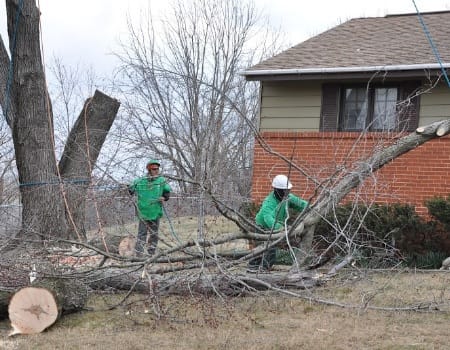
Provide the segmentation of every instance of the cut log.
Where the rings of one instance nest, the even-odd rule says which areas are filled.
[[[51,278],[37,280],[33,285],[22,288],[13,294],[9,303],[8,310],[12,328],[10,335],[19,334],[27,334],[40,333],[54,323],[62,314],[66,314],[80,310],[85,306],[88,298],[87,287],[80,281],[73,279]]]
[[[131,256],[133,251],[134,251],[135,239],[133,235],[106,235],[103,237],[98,236],[88,242],[88,244],[96,248],[109,253],[115,254],[119,254],[123,256]]]
[[[131,257],[133,256],[135,252],[136,238],[133,236],[127,236],[120,241],[118,249],[119,255],[125,257]]]
[[[29,287],[25,287],[14,294],[9,304],[8,311],[12,328],[13,328],[9,335],[22,334],[30,334],[39,333],[53,324],[59,316],[60,312],[56,298],[52,292],[44,288]]]

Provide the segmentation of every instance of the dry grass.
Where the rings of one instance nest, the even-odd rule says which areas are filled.
[[[219,298],[164,297],[151,304],[146,296],[137,295],[126,305],[107,311],[107,306],[117,303],[121,296],[114,295],[93,295],[89,304],[94,310],[65,316],[43,334],[7,338],[8,322],[0,322],[0,349],[221,349],[426,349],[448,349],[448,327],[450,320],[450,293],[449,288],[450,272],[360,272],[344,271],[325,286],[303,294],[356,306],[411,307],[420,303],[424,306],[440,304],[441,311],[434,310],[412,311],[384,311],[365,308],[340,307],[311,302],[301,298],[289,297],[265,293],[257,297],[245,297],[223,300]]]
[[[266,292],[253,297],[241,297],[225,299],[217,297],[169,297],[151,298],[145,295],[134,295],[119,307],[109,310],[109,306],[117,304],[124,295],[92,295],[89,302],[92,310],[65,316],[49,329],[41,334],[8,338],[7,334],[10,328],[8,321],[0,322],[0,349],[121,349],[246,349],[388,349],[392,350],[421,349],[448,349],[448,327],[450,320],[450,272],[438,271],[429,272],[417,271],[363,271],[350,268],[342,271],[323,286],[309,291],[293,291],[301,294],[297,297]],[[167,221],[161,223],[161,248],[166,244],[174,244],[178,238],[184,240],[197,237],[198,218],[173,219],[171,228]],[[236,232],[235,226],[216,218],[207,218],[204,224],[205,237],[215,237],[224,232]],[[247,242],[239,242],[223,249],[240,249]],[[132,223],[127,229],[133,233],[138,230]],[[312,299],[326,301],[333,305],[312,301]],[[376,307],[385,308],[377,311]]]
[[[159,236],[160,239],[158,244],[161,249],[165,249],[173,247],[183,242],[201,237],[210,240],[221,237],[222,235],[239,232],[239,228],[232,222],[221,216],[205,216],[201,223],[197,217],[190,216],[186,217],[181,217],[173,218],[169,220],[165,217],[161,218]],[[104,234],[109,235],[136,235],[138,230],[138,222],[136,221],[129,224],[102,228]],[[216,247],[219,252],[246,249],[248,248],[248,242],[245,240],[234,240],[236,241],[226,243]],[[87,233],[90,239],[99,234],[98,229]],[[202,227],[201,233],[199,228]]]

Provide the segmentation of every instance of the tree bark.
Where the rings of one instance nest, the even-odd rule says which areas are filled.
[[[118,101],[96,90],[94,96],[86,101],[82,111],[72,129],[68,137],[63,154],[59,163],[59,167],[61,175],[65,183],[65,193],[67,202],[66,215],[68,219],[69,227],[69,236],[73,239],[86,239],[86,231],[84,226],[86,202],[88,186],[90,182],[92,170],[97,160],[100,151],[117,114],[120,104]]]
[[[84,214],[87,186],[90,180],[92,169],[119,108],[119,102],[98,91],[86,103],[69,137],[61,162],[62,171],[58,168],[54,145],[53,112],[46,84],[45,73],[41,58],[40,35],[40,13],[34,0],[6,0],[10,53],[9,57],[2,39],[0,42],[0,102],[8,123],[12,131],[22,202],[22,229],[18,238],[38,240],[61,238],[66,239],[85,239]],[[64,182],[71,184],[64,188]]]
[[[253,291],[260,291],[281,288],[304,289],[322,285],[324,283],[324,279],[314,271],[304,271],[292,274],[285,272],[273,272],[269,274],[236,274],[228,275],[219,273],[215,274],[203,274],[192,276],[187,276],[184,272],[161,276],[156,273],[127,272],[120,269],[112,269],[102,272],[98,271],[95,275],[95,278],[90,278],[89,286],[94,290],[112,289],[138,292],[141,293],[153,293],[157,295],[192,295],[193,293],[205,295],[219,293],[230,296],[243,295],[247,294]]]
[[[60,191],[59,181],[56,170],[56,160],[54,150],[53,124],[52,107],[49,99],[41,57],[39,31],[39,20],[40,14],[33,0],[24,0],[21,9],[17,1],[6,0],[8,19],[8,31],[11,42],[15,40],[15,45],[11,47],[11,52],[13,71],[13,78],[11,82],[10,99],[15,114],[10,116],[21,193],[23,209],[22,214],[22,236],[27,238],[58,237],[66,237],[67,229],[65,218],[64,205]]]
[[[8,307],[10,299],[13,293],[12,291],[4,290],[0,290],[0,321],[8,316]]]

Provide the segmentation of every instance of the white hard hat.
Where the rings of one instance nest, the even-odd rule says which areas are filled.
[[[292,184],[289,180],[287,176],[283,175],[278,175],[276,176],[275,176],[272,183],[272,187],[279,189],[291,189],[293,185]]]

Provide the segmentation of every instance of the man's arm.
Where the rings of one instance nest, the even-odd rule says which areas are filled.
[[[293,194],[289,194],[289,206],[293,208],[298,211],[302,211],[305,209],[306,209],[309,204],[309,202],[305,200],[300,198]]]
[[[166,191],[162,193],[162,197],[164,197],[164,201],[168,201],[170,197],[170,192],[168,191]]]

